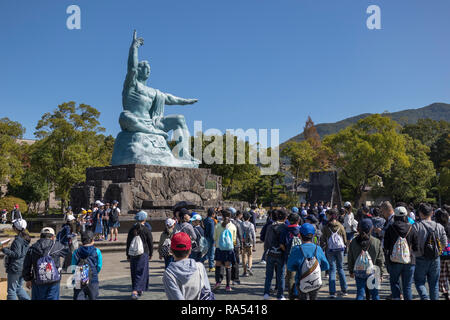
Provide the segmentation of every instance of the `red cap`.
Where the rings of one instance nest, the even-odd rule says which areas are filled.
[[[171,241],[171,249],[175,251],[185,251],[191,249],[191,240],[188,234],[187,234],[183,232],[180,232],[173,235]]]
[[[17,204],[15,204],[15,208],[19,208],[19,205]]]

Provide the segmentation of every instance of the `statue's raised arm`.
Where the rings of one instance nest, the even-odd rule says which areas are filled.
[[[136,30],[134,30],[132,43],[130,47],[129,52],[127,68],[127,74],[124,85],[124,90],[133,86],[136,84],[136,80],[138,71],[138,48],[144,44],[144,39],[142,38],[137,38],[136,34]]]

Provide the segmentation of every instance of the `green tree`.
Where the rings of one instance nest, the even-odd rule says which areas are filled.
[[[8,184],[8,194],[22,199],[27,203],[29,212],[32,209],[35,213],[39,213],[39,204],[47,199],[49,195],[49,190],[47,182],[38,172],[28,168],[23,175],[22,184],[19,186]]]
[[[426,145],[422,144],[419,140],[411,138],[409,135],[405,135],[405,140],[406,152],[408,159],[408,163],[404,163],[395,159],[390,171],[382,176],[383,185],[382,192],[391,197],[394,202],[402,201],[419,203],[427,200],[427,194],[430,189],[432,182],[436,175],[434,167],[428,156],[430,149]]]
[[[31,165],[55,191],[56,195],[61,198],[61,206],[63,211],[69,199],[70,190],[74,184],[84,181],[86,168],[94,166],[104,166],[109,164],[112,141],[110,137],[106,137],[101,134],[105,129],[99,126],[99,111],[89,105],[83,104],[77,105],[73,101],[61,104],[53,113],[45,113],[37,124],[35,135],[40,140],[33,145],[33,151],[31,157]]]
[[[344,129],[335,134],[325,137],[324,142],[333,152],[335,161],[334,165],[340,172],[340,180],[341,190],[348,190],[349,194],[353,195],[354,202],[358,205],[362,194],[366,186],[378,176],[381,176],[389,172],[395,160],[402,165],[408,165],[408,158],[405,152],[405,139],[403,135],[399,133],[400,128],[398,124],[389,118],[378,114],[374,114],[360,120],[355,124]]]
[[[294,181],[293,185],[293,189],[295,189],[301,179],[305,179],[309,177],[309,173],[315,169],[317,169],[317,164],[315,161],[317,154],[316,150],[313,148],[309,142],[304,140],[300,142],[291,141],[286,144],[281,152],[281,156],[286,157],[289,161],[288,171],[292,174]]]
[[[23,174],[22,156],[23,154],[21,145],[17,141],[17,139],[22,139],[25,130],[20,123],[13,121],[8,118],[0,118],[0,148],[2,161],[0,161],[0,184],[5,184],[9,182],[12,185],[21,185],[21,178]]]

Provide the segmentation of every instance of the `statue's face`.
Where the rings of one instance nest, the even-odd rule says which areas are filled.
[[[150,66],[148,62],[146,61],[140,61],[138,65],[138,79],[141,80],[146,80],[149,78],[150,74]]]

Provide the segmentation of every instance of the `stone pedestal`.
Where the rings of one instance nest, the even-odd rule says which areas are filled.
[[[248,204],[241,202],[224,202],[222,198],[222,177],[211,174],[210,169],[173,167],[133,164],[116,166],[90,168],[86,169],[86,182],[74,186],[71,191],[71,206],[76,214],[82,208],[87,208],[98,199],[105,202],[119,201],[119,206],[122,214],[134,214],[140,210],[146,211],[151,218],[162,219],[172,216],[172,208],[178,201],[189,201],[196,205],[195,211],[203,213],[210,207],[225,206],[233,206],[239,210],[243,210]],[[128,219],[133,218],[128,215]]]

